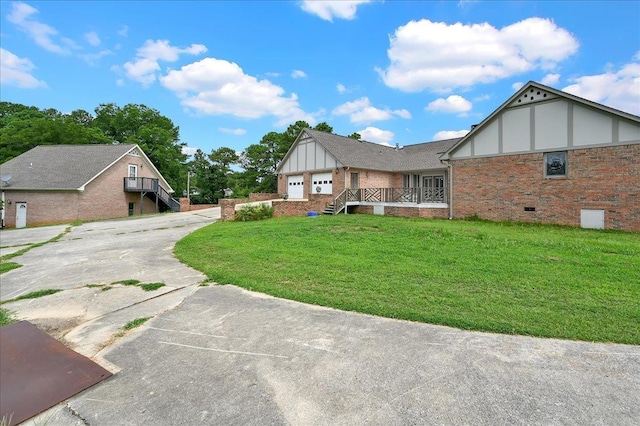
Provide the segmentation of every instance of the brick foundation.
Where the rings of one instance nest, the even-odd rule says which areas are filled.
[[[415,218],[424,218],[429,219],[434,218],[447,219],[449,214],[449,208],[410,207],[384,206],[384,215],[389,216]],[[373,206],[366,205],[364,206],[357,206],[349,207],[349,212],[357,214],[373,214]]]
[[[452,160],[453,170],[453,208],[455,219],[476,215],[485,219],[500,221],[519,221],[580,226],[580,209],[605,210],[605,229],[640,231],[640,144],[607,147],[569,150],[567,154],[567,177],[545,178],[543,166],[544,158],[543,153],[538,153],[458,160]],[[535,211],[525,211],[525,207],[535,209]]]

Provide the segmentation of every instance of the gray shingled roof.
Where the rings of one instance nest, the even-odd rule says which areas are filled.
[[[447,167],[439,161],[441,155],[457,142],[460,138],[410,145],[398,149],[366,141],[360,141],[346,137],[310,129],[304,130],[319,143],[341,163],[348,167],[395,172],[414,171]]]
[[[2,176],[11,175],[9,186],[2,185],[2,189],[21,190],[76,190],[81,188],[101,172],[136,146],[131,144],[119,144],[117,145],[56,145],[38,146],[0,165],[0,172]]]

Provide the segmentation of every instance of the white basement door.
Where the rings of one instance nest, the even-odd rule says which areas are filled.
[[[317,194],[332,194],[332,175],[331,171],[326,173],[318,173],[312,175],[312,183],[311,187],[312,193]]]
[[[304,198],[304,175],[295,175],[293,176],[288,176],[288,190],[287,192],[290,199],[300,199]]]

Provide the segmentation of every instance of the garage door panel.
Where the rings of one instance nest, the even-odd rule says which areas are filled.
[[[288,195],[290,199],[300,199],[304,198],[304,175],[295,175],[293,176],[288,176],[287,180]]]
[[[330,171],[325,173],[317,173],[312,175],[311,186],[312,192],[316,194],[332,194],[332,183],[333,175]]]

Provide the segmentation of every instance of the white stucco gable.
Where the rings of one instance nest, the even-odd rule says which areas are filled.
[[[328,152],[322,145],[307,133],[303,131],[296,140],[284,158],[282,164],[278,166],[278,173],[282,173],[286,174],[300,172],[328,170],[332,170],[342,166],[333,155]]]
[[[448,151],[442,159],[457,159],[560,150],[568,150],[592,147],[640,143],[640,117],[612,109],[542,85],[531,81],[508,100]]]

